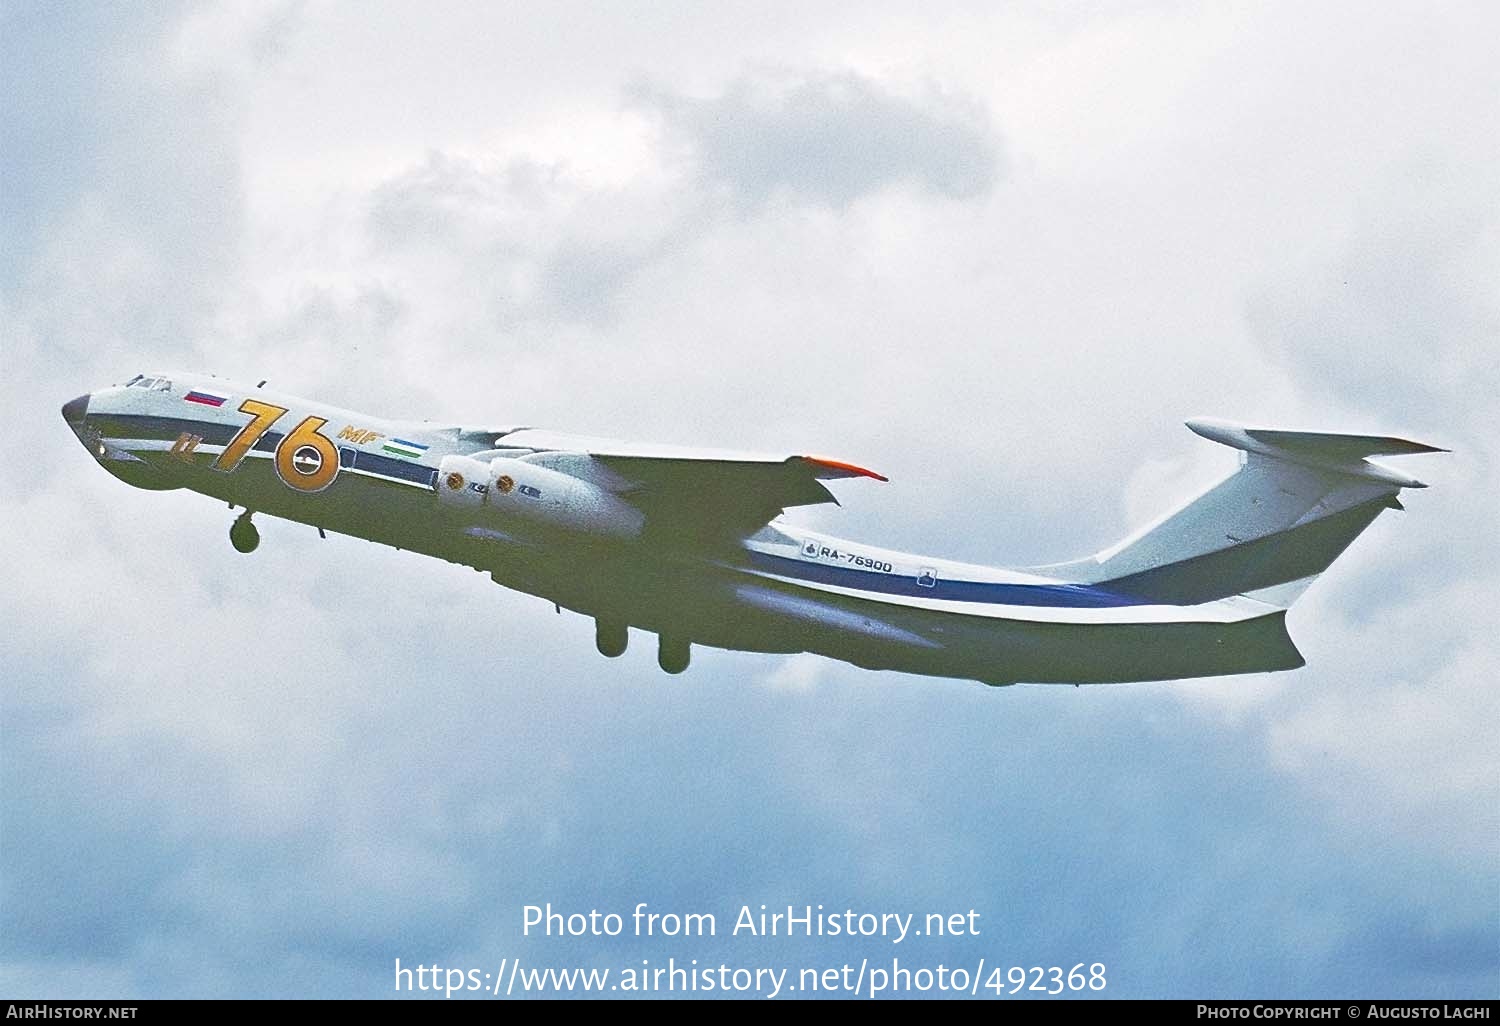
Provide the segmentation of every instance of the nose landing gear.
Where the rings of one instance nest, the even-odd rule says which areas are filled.
[[[252,513],[248,509],[232,523],[229,533],[231,543],[235,550],[242,553],[251,553],[258,547],[260,540],[258,529],[251,520]]]

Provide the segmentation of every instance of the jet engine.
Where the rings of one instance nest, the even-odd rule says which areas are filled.
[[[441,459],[435,487],[440,504],[453,508],[471,510],[499,521],[516,519],[599,537],[626,539],[639,537],[644,520],[642,512],[596,484],[520,459],[504,457],[482,460],[452,454]]]

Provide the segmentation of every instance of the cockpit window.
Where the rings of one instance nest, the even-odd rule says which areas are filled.
[[[145,375],[137,374],[126,382],[123,387],[131,387],[142,381]]]
[[[125,387],[136,387],[164,391],[170,390],[171,386],[170,379],[138,375],[127,383]]]

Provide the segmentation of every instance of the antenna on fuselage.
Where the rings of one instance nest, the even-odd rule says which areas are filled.
[[[257,389],[262,388],[266,384],[268,379],[264,379],[257,383]]]

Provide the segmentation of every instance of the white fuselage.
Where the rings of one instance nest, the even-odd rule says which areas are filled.
[[[566,441],[535,449],[540,433],[521,429],[477,429],[386,419],[207,376],[175,374],[145,377],[77,399],[63,410],[80,439],[107,470],[131,484],[148,488],[186,488],[252,511],[435,556],[488,571],[496,581],[576,610],[623,634],[626,625],[651,630],[685,650],[688,644],[771,652],[813,651],[860,665],[1004,684],[1019,681],[1087,682],[1154,679],[1301,665],[1285,636],[1280,610],[1242,595],[1191,604],[1169,604],[1022,571],[971,565],[877,548],[794,527],[777,518],[748,537],[711,545],[654,536],[627,493],[619,496],[566,473]]]

